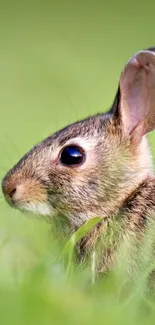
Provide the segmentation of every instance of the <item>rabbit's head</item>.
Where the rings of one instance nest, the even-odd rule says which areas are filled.
[[[141,51],[136,54],[127,64],[121,76],[119,88],[113,106],[109,113],[105,114],[99,114],[70,125],[46,139],[37,145],[28,153],[8,172],[3,181],[2,186],[4,194],[8,202],[13,206],[22,210],[27,210],[38,214],[59,217],[60,214],[66,216],[75,226],[79,226],[87,220],[96,216],[109,216],[118,212],[121,207],[130,194],[138,187],[140,183],[152,173],[152,164],[145,134],[151,131],[155,128],[155,54],[150,51]]]

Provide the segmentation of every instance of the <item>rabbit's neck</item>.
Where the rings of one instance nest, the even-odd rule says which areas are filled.
[[[118,250],[118,245],[125,243],[126,249],[130,249],[133,243],[135,263],[135,268],[138,267],[138,263],[136,267],[136,262],[139,246],[143,244],[144,235],[148,228],[151,237],[154,241],[155,221],[155,178],[149,178],[142,182],[138,188],[132,194],[117,215],[113,215],[110,219],[106,218],[99,224],[87,235],[80,241],[77,247],[78,249],[80,259],[85,260],[86,257],[90,255],[94,252],[97,253],[97,257],[100,254],[99,264],[97,266],[99,273],[104,273],[113,268],[117,260],[120,256]],[[130,276],[131,269],[129,264],[129,269],[128,271]],[[149,225],[151,228],[151,233],[150,230]]]
[[[152,157],[148,143],[147,138],[145,137],[144,136],[138,148],[135,156],[131,164],[127,165],[127,171],[126,171],[124,180],[120,186],[118,184],[118,196],[115,200],[117,203],[118,210],[113,214],[118,214],[118,212],[122,210],[130,200],[131,197],[138,195],[139,191],[139,188],[143,188],[143,184],[145,184],[146,189],[147,188],[149,183],[153,180],[153,184],[155,184],[153,166]]]

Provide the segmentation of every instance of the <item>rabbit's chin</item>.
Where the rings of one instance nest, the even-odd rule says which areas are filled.
[[[36,215],[48,216],[52,216],[54,214],[54,210],[48,203],[44,202],[43,203],[41,202],[31,202],[29,203],[23,203],[23,204],[18,206],[18,210],[19,208],[20,210],[34,213]]]

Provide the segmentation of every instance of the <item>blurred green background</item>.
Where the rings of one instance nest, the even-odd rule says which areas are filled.
[[[36,143],[67,124],[91,114],[104,111],[110,107],[116,91],[121,71],[128,59],[137,51],[155,45],[155,26],[154,22],[155,10],[155,1],[115,1],[69,0],[41,1],[0,1],[0,8],[0,178],[2,179],[6,171],[16,163],[22,155]],[[50,246],[48,239],[49,225],[32,218],[27,218],[17,211],[11,209],[0,197],[0,284],[6,286],[11,286],[14,279],[13,269],[20,268],[20,274],[22,278],[23,267],[29,267],[35,256],[33,249],[37,248],[41,252],[46,252]],[[11,320],[5,320],[7,307],[4,291],[0,301],[3,300],[2,308],[3,312],[1,324],[10,324]],[[155,135],[149,135],[150,141],[154,152]],[[10,301],[10,307],[15,296]],[[35,325],[35,319],[31,323]],[[44,325],[49,323],[45,320]]]

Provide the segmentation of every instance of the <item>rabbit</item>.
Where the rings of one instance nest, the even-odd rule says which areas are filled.
[[[128,61],[121,74],[118,90],[111,108],[107,113],[100,113],[69,125],[36,145],[7,173],[2,182],[2,189],[7,202],[13,207],[25,211],[30,211],[49,219],[54,218],[58,219],[60,215],[67,218],[71,231],[75,230],[94,217],[103,217],[103,221],[98,225],[79,243],[78,250],[80,257],[85,256],[87,252],[92,250],[97,238],[106,232],[108,222],[120,221],[120,237],[129,241],[134,237],[138,244],[149,225],[155,218],[155,179],[151,152],[146,135],[155,129],[155,47],[138,52]],[[101,272],[106,272],[115,261],[115,243],[113,247],[108,247],[103,257]]]

